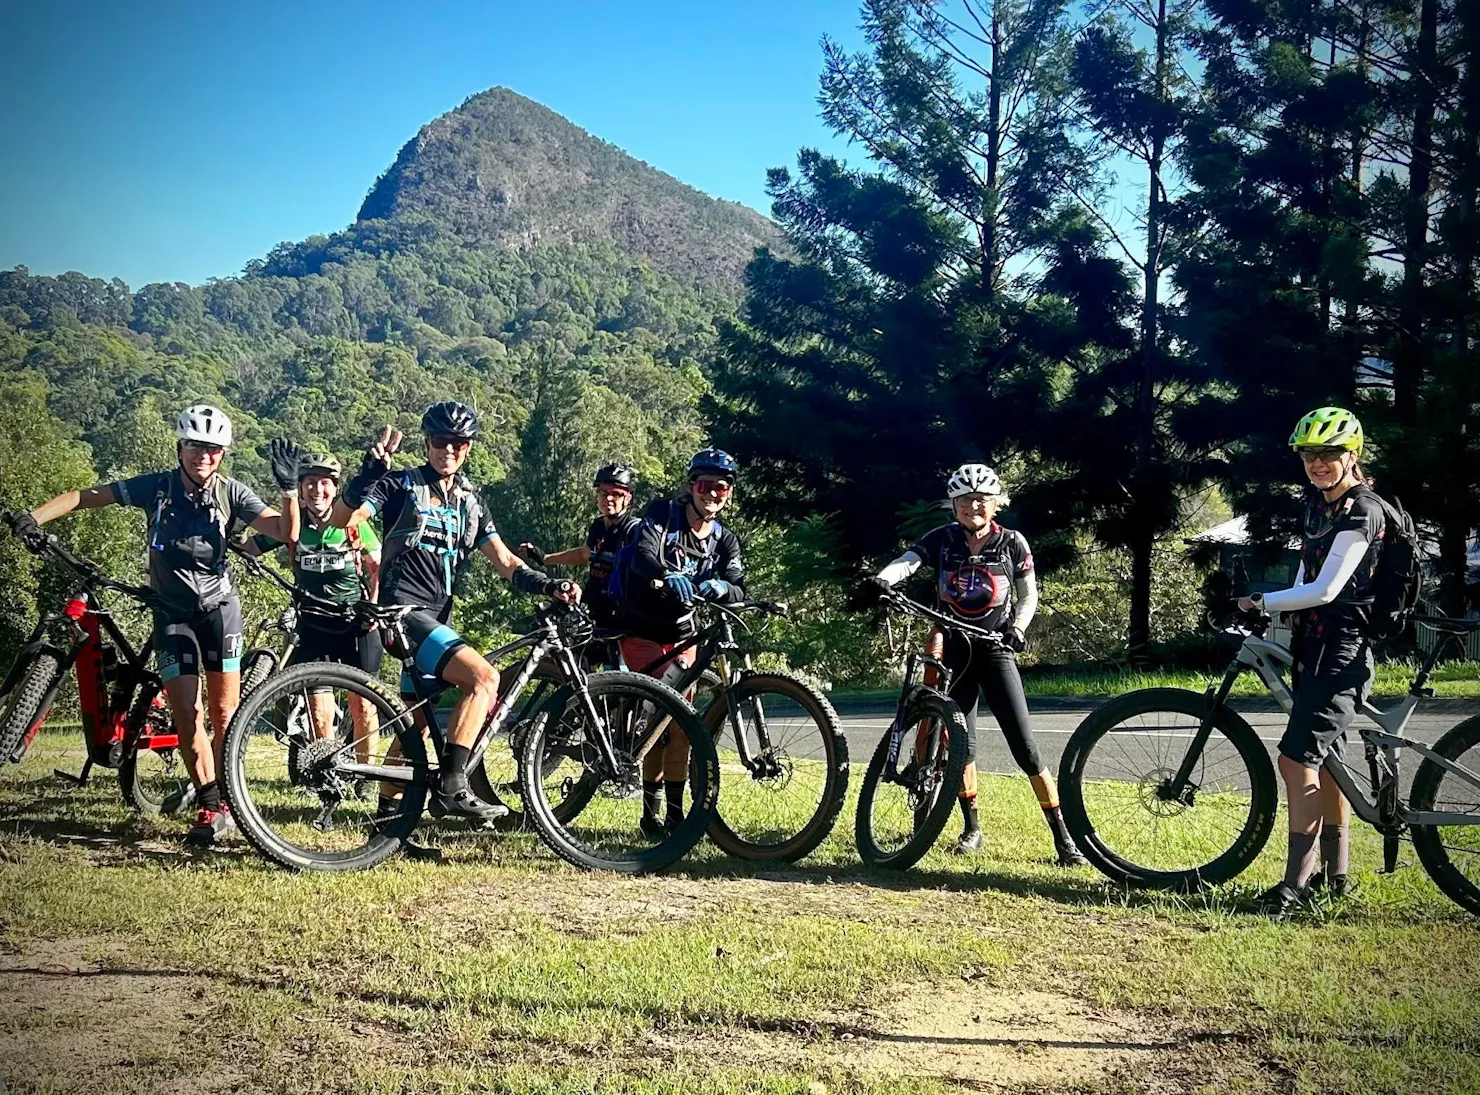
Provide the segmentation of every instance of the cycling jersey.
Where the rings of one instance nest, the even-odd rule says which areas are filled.
[[[498,534],[476,490],[458,473],[449,492],[444,495],[438,474],[425,464],[419,468],[382,477],[365,492],[362,504],[381,520],[384,546],[381,573],[381,602],[389,604],[417,604],[438,613],[451,601],[456,579],[475,551]]]
[[[968,546],[966,530],[957,521],[935,528],[915,542],[909,549],[921,562],[935,569],[938,603],[948,614],[988,630],[1005,630],[1011,623],[1013,583],[1033,573],[1032,555],[1025,538],[1017,531],[1003,528],[994,521],[990,523],[987,538],[974,553]]]
[[[1338,671],[1363,658],[1368,642],[1374,579],[1385,530],[1385,514],[1381,503],[1370,489],[1357,484],[1334,502],[1327,502],[1319,492],[1312,491],[1306,505],[1301,553],[1302,584],[1315,581],[1339,533],[1356,532],[1368,543],[1367,551],[1353,576],[1332,603],[1291,613],[1293,627],[1292,646],[1300,672],[1312,674]]]
[[[738,537],[716,520],[705,538],[694,532],[687,519],[686,499],[657,499],[648,506],[634,535],[630,579],[624,583],[625,592],[621,623],[643,639],[667,644],[695,634],[694,605],[685,606],[662,583],[666,574],[677,572],[688,576],[695,588],[712,577],[727,582],[731,588],[723,601],[744,600],[744,573]]]
[[[149,515],[148,584],[164,603],[160,606],[167,616],[181,618],[204,612],[237,598],[226,564],[228,538],[235,529],[252,524],[267,508],[265,504],[245,483],[220,475],[194,498],[188,491],[180,469],[146,474],[111,483],[109,489],[116,503],[142,509]]]
[[[641,518],[628,512],[617,517],[610,525],[604,517],[595,518],[588,530],[585,545],[590,555],[588,579],[583,591],[583,599],[597,624],[610,627],[615,623],[617,612],[615,603],[608,593],[608,586],[619,550],[626,545],[641,524]]]
[[[295,584],[312,595],[341,603],[351,603],[360,599],[362,594],[360,578],[363,568],[362,555],[380,549],[381,541],[368,521],[357,525],[351,537],[349,530],[330,525],[314,528],[305,515],[300,530],[297,554],[293,561]],[[283,546],[281,542],[269,536],[261,535],[254,538],[259,550],[266,552]]]

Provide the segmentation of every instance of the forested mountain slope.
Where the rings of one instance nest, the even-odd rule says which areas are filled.
[[[704,197],[518,96],[496,90],[478,96],[422,131],[373,189],[357,221],[340,232],[278,246],[239,275],[196,285],[156,283],[137,288],[80,274],[34,278],[24,267],[0,274],[0,508],[34,504],[55,491],[174,460],[166,423],[182,405],[201,400],[223,404],[237,423],[238,440],[227,470],[265,489],[267,441],[280,433],[353,461],[380,422],[414,431],[422,408],[435,399],[458,398],[478,406],[487,432],[470,468],[511,537],[553,543],[575,535],[588,519],[590,470],[605,459],[630,460],[653,491],[666,487],[703,435],[698,406],[713,366],[716,316],[732,313],[740,292],[739,274],[755,243],[776,233],[763,217]],[[5,540],[0,546],[0,584],[12,591],[31,584],[30,568]],[[497,181],[482,203],[463,192],[470,167]],[[31,615],[26,593],[1,623],[5,633]],[[106,541],[122,567],[137,556],[124,537]]]
[[[681,281],[724,287],[735,286],[756,245],[779,243],[781,232],[764,217],[738,204],[716,201],[585,132],[548,109],[501,87],[478,94],[421,129],[371,191],[359,212],[359,222],[425,215],[473,246],[525,248],[591,235],[610,240],[620,249],[643,255],[658,269]]]

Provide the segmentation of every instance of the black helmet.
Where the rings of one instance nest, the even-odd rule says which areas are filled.
[[[710,475],[724,478],[733,481],[738,477],[738,465],[734,458],[725,451],[717,449],[704,449],[694,454],[689,463],[687,479],[691,482],[703,475]]]
[[[610,485],[616,485],[631,491],[635,477],[634,469],[624,464],[614,463],[601,466],[594,475],[593,486]]]
[[[475,441],[479,435],[479,423],[477,413],[464,403],[449,400],[435,403],[429,406],[424,413],[421,420],[422,433],[426,436],[446,435]]]

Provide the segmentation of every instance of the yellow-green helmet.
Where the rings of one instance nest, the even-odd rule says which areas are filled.
[[[1351,411],[1342,408],[1329,406],[1313,410],[1300,419],[1290,436],[1289,443],[1293,449],[1333,447],[1358,452],[1363,448],[1364,436],[1360,421]]]

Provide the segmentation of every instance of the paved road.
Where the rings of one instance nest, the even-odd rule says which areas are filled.
[[[1099,702],[1074,698],[1032,698],[1029,705],[1040,753],[1049,772],[1057,773],[1060,757],[1070,734]],[[893,706],[880,703],[843,703],[838,710],[855,770],[865,767],[894,714]],[[1431,745],[1459,720],[1480,712],[1480,701],[1439,699],[1429,700],[1410,721],[1405,735]],[[978,723],[977,763],[982,771],[1012,773],[1018,772],[999,729],[983,707]],[[1230,704],[1249,721],[1274,757],[1286,718],[1270,701],[1235,700]],[[1416,753],[1403,757],[1405,791],[1421,759]],[[1378,706],[1386,706],[1395,701],[1383,699]]]

